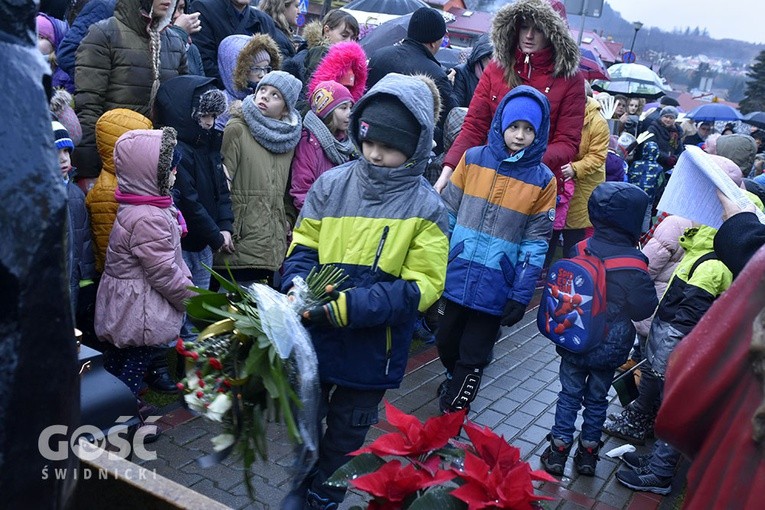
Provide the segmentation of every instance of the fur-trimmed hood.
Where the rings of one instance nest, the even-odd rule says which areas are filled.
[[[423,74],[416,74],[411,76],[424,82],[430,90],[433,97],[433,111],[434,125],[437,124],[442,113],[443,105],[440,93],[434,80],[427,75]]]
[[[115,145],[114,152],[114,158],[119,190],[124,193],[146,196],[166,196],[170,194],[169,177],[171,171],[173,153],[177,142],[176,130],[171,127],[165,127],[160,130],[132,130],[120,136]]]
[[[309,84],[307,97],[310,97],[318,84],[324,81],[335,81],[342,84],[342,78],[349,70],[353,72],[355,79],[354,85],[348,87],[355,103],[359,100],[363,94],[366,87],[368,73],[366,53],[358,43],[351,41],[344,41],[332,46],[316,69]]]
[[[270,36],[262,34],[250,36],[237,34],[225,37],[218,47],[218,67],[225,90],[234,99],[243,100],[250,92],[247,85],[249,70],[253,63],[254,55],[261,50],[267,51],[271,59],[270,67],[278,70],[281,66],[281,55],[275,42]]]
[[[303,29],[302,36],[306,42],[306,48],[308,49],[319,46],[323,44],[323,24],[321,20],[314,20],[306,25]]]
[[[504,70],[507,82],[517,84],[517,79],[513,70],[516,63],[516,50],[518,46],[518,27],[521,19],[528,19],[535,25],[541,28],[545,35],[550,41],[555,60],[553,76],[567,78],[574,76],[578,71],[580,54],[579,49],[569,30],[565,20],[546,0],[517,0],[516,2],[506,5],[498,11],[493,21],[490,36],[495,49],[494,58]]]

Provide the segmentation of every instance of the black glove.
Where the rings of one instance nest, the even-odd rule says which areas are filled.
[[[504,308],[500,324],[503,326],[512,326],[522,319],[525,313],[526,305],[513,300],[509,300]]]

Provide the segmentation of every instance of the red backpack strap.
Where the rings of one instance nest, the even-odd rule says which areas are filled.
[[[607,270],[630,269],[634,269],[643,271],[647,273],[648,271],[648,267],[645,261],[636,256],[618,256],[616,257],[611,257],[604,260],[604,264]]]

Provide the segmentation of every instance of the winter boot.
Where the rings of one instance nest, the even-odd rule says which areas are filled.
[[[448,372],[446,371],[445,380],[440,383],[437,389],[436,395],[439,399],[445,395],[448,390],[448,387],[453,376]]]
[[[634,444],[641,445],[645,444],[646,439],[653,436],[653,428],[655,415],[636,412],[629,406],[613,419],[609,418],[604,424],[602,430],[607,434],[624,440]]]
[[[580,437],[577,449],[574,456],[574,466],[577,472],[581,475],[590,476],[594,476],[597,463],[599,459],[598,453],[603,444],[603,441],[582,441]]]
[[[621,470],[616,473],[616,478],[624,485],[633,490],[651,492],[662,495],[668,495],[672,490],[672,477],[666,478],[660,477],[649,471],[643,475],[637,472],[629,469],[627,470]]]
[[[549,447],[543,452],[540,458],[542,465],[546,471],[554,475],[563,476],[565,465],[572,446],[571,444],[567,444],[557,438],[553,438],[551,434],[547,434],[546,438],[550,443]]]
[[[477,395],[480,386],[483,369],[479,368],[470,368],[461,366],[457,366],[453,374],[451,381],[449,381],[446,392],[439,399],[439,406],[442,413],[446,413],[458,411],[464,409],[469,409],[471,403]]]

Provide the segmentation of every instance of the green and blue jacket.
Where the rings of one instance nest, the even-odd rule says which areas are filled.
[[[434,101],[430,88],[422,80],[390,73],[372,88],[357,104],[352,115],[349,134],[356,145],[361,146],[358,137],[359,111],[382,94],[395,95],[422,124],[416,152],[403,166],[396,168],[374,166],[363,158],[325,172],[312,185],[293,233],[293,240],[283,267],[283,290],[288,290],[296,276],[306,277],[313,267],[330,264],[343,268],[349,277],[340,290],[346,289],[348,328],[334,328],[315,325],[308,327],[319,359],[320,381],[358,389],[381,389],[398,387],[403,377],[418,311],[423,313],[440,297],[444,285],[448,251],[448,215],[439,197],[423,176],[432,146]]]

